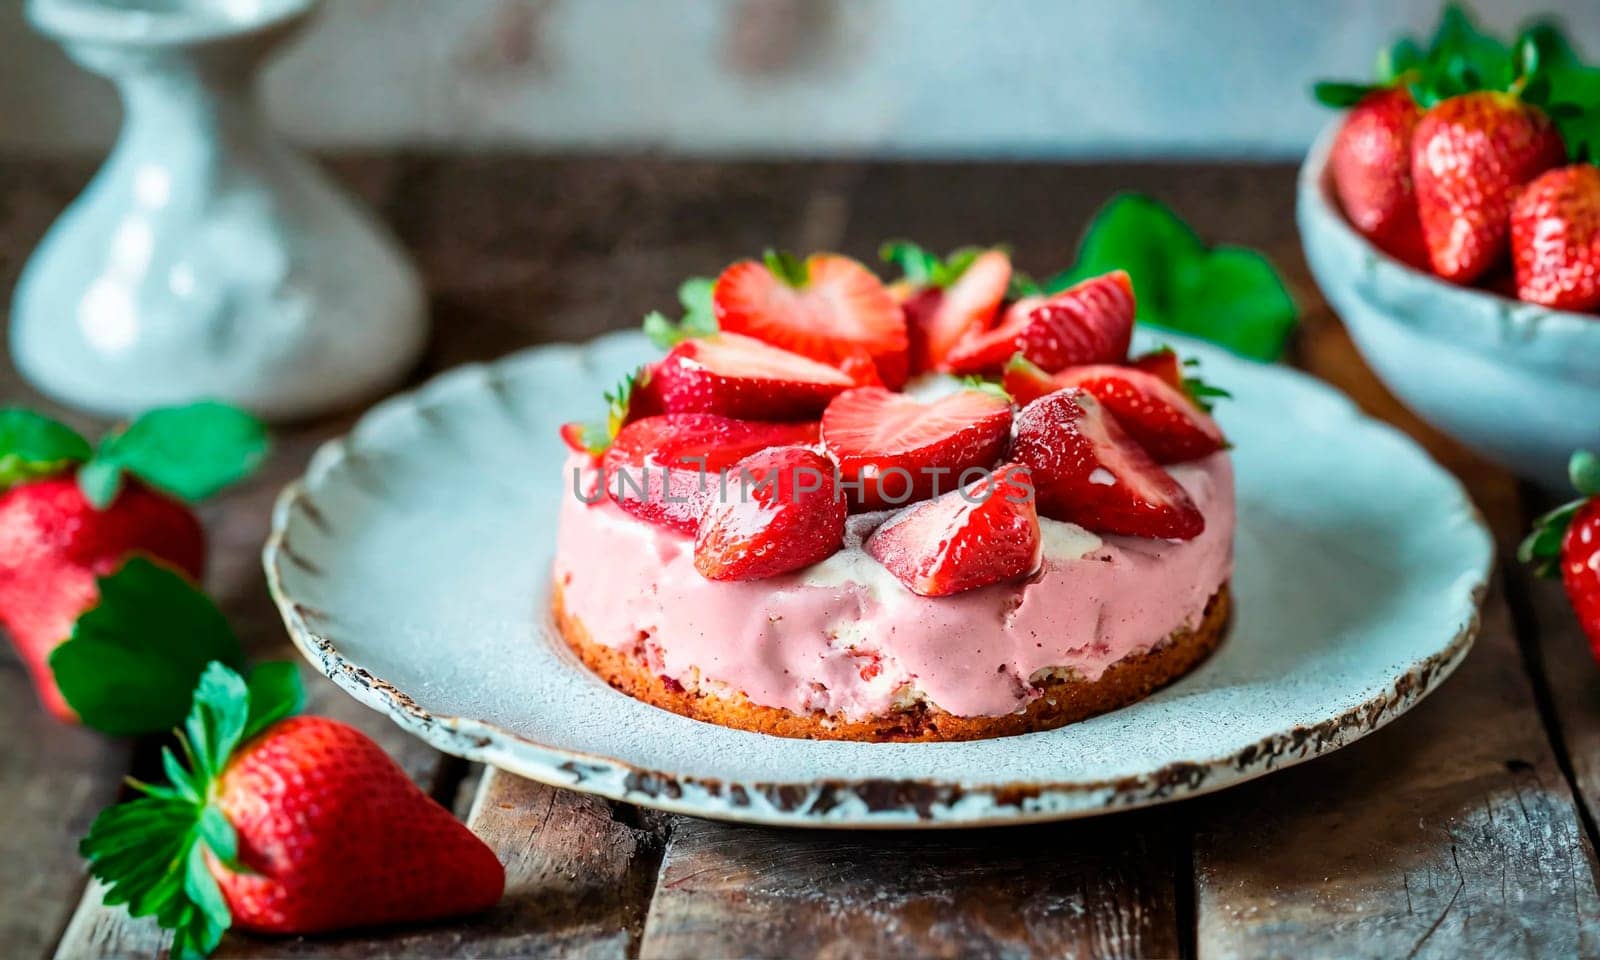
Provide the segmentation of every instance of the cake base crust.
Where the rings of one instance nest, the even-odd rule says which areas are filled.
[[[1041,695],[1017,712],[1001,716],[960,717],[921,703],[883,715],[853,720],[756,704],[740,693],[729,695],[686,689],[674,680],[651,673],[640,656],[595,642],[582,622],[565,609],[560,582],[554,584],[552,606],[555,619],[568,645],[589,668],[616,689],[639,700],[690,718],[728,727],[790,738],[881,742],[974,740],[1049,730],[1134,703],[1192,670],[1219,645],[1228,624],[1230,601],[1228,584],[1221,586],[1208,603],[1202,621],[1195,628],[1178,630],[1150,651],[1126,657],[1107,668],[1098,680],[1050,679],[1040,685]]]

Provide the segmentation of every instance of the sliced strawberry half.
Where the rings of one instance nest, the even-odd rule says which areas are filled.
[[[961,489],[908,508],[881,525],[866,542],[865,549],[914,593],[928,597],[948,595],[1024,576],[1037,568],[1040,556],[1040,530],[1028,471],[1017,464],[1009,464]]]
[[[1177,463],[1204,457],[1224,448],[1228,443],[1216,422],[1198,407],[1181,388],[1176,388],[1154,374],[1133,368],[1109,365],[1092,365],[1070,368],[1054,376],[1057,385],[1080,387],[1095,396],[1116,419],[1117,423],[1160,464]]]
[[[1198,536],[1204,530],[1205,519],[1185,490],[1132,439],[1091,393],[1071,386],[1031,402],[1019,412],[1011,459],[1029,469],[1040,515],[1075,523],[1098,533],[1185,540]]]
[[[789,446],[760,451],[740,460],[728,474],[726,490],[713,492],[698,525],[694,549],[695,569],[711,580],[757,580],[800,569],[825,559],[841,547],[845,530],[846,506],[835,490],[833,463],[807,447]]]
[[[863,387],[840,394],[823,413],[821,432],[823,447],[838,465],[853,504],[869,510],[927,499],[938,490],[954,490],[962,481],[963,470],[990,467],[1002,457],[1009,438],[1012,415],[1010,405],[1002,398],[983,391],[963,390],[928,404],[881,388]]]
[[[1052,376],[1019,354],[1013,355],[1004,367],[1001,382],[1002,387],[1018,407],[1025,406],[1034,400],[1060,389],[1061,385]]]
[[[713,413],[741,419],[768,420],[810,419],[816,417],[834,396],[856,385],[852,378],[836,368],[746,336],[724,333],[708,337],[685,340],[672,349],[656,366],[652,380],[664,411],[671,413]]]
[[[956,373],[982,373],[997,370],[1017,352],[1050,373],[1071,365],[1124,362],[1130,344],[1135,311],[1131,280],[1123,270],[1088,279],[1050,297],[1025,297],[1010,305],[997,328],[968,336],[951,349],[944,365]]]
[[[742,458],[769,447],[816,443],[818,423],[781,423],[742,421],[713,414],[691,413],[662,415],[635,421],[622,428],[602,459],[606,492],[622,509],[646,521],[690,534],[695,532],[708,495],[719,487],[718,475]]]
[[[876,361],[907,350],[906,324],[900,305],[876,275],[854,259],[834,254],[814,254],[801,261],[785,255],[769,253],[763,262],[748,260],[734,263],[718,277],[713,290],[713,308],[720,330],[746,335],[824,363],[838,365],[854,354],[864,352]],[[880,362],[880,373],[892,383],[890,374]]]
[[[969,337],[982,334],[992,325],[1010,284],[1012,268],[1009,256],[1001,250],[988,250],[978,255],[956,280],[943,290],[929,309],[908,314],[908,321],[914,319],[919,325],[919,334],[913,338],[921,349],[914,362],[919,370],[945,369],[946,359],[957,344]]]

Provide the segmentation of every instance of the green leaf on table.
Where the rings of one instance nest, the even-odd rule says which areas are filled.
[[[112,734],[155,733],[176,726],[188,712],[197,681],[208,664],[215,660],[238,668],[244,657],[231,627],[208,597],[179,572],[140,556],[133,556],[114,573],[98,580],[100,601],[77,619],[70,638],[51,652],[50,663],[63,696],[87,726]]]
[[[92,449],[87,440],[71,428],[52,419],[20,407],[0,408],[0,490],[31,480],[61,472],[71,465],[85,461],[92,455]]]
[[[195,403],[154,409],[137,418],[123,430],[113,432],[103,439],[80,479],[86,496],[99,507],[109,506],[118,491],[124,471],[156,488],[189,502],[201,500],[253,473],[265,457],[269,447],[265,426],[251,414],[221,402],[203,401]]]
[[[1042,284],[1045,292],[1056,293],[1084,279],[1118,269],[1127,270],[1134,286],[1139,322],[1208,340],[1246,357],[1270,361],[1280,356],[1297,316],[1297,308],[1277,272],[1261,253],[1238,247],[1208,248],[1193,230],[1164,205],[1142,194],[1126,193],[1112,198],[1093,219],[1080,245],[1076,264]]]

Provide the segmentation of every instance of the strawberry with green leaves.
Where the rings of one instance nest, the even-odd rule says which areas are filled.
[[[907,321],[912,373],[948,369],[947,360],[953,348],[968,336],[980,334],[992,326],[1011,287],[1013,272],[1009,255],[1002,248],[961,248],[943,259],[906,240],[884,244],[879,257],[900,267],[907,290],[901,304]]]
[[[1581,497],[1541,517],[1519,551],[1519,560],[1534,564],[1539,575],[1560,578],[1596,660],[1600,662],[1600,457],[1589,451],[1578,451],[1572,455],[1569,467],[1570,478]]]
[[[93,874],[106,885],[106,904],[125,905],[134,917],[151,916],[174,933],[172,955],[185,958],[208,955],[229,928],[272,934],[311,934],[340,929],[418,921],[486,910],[502,897],[505,873],[491,849],[413,783],[376,743],[352,727],[325,718],[294,715],[301,702],[298,674],[290,663],[264,663],[245,677],[219,662],[203,672],[177,739],[180,751],[162,750],[168,784],[132,784],[142,796],[103,811],[80,846]]]
[[[18,407],[0,410],[0,568],[0,618],[34,680],[41,702],[61,719],[74,719],[74,709],[61,695],[49,666],[50,653],[73,633],[75,620],[97,602],[97,578],[112,573],[131,554],[145,554],[197,580],[203,575],[205,544],[203,528],[188,506],[249,475],[266,455],[265,428],[251,415],[221,404],[208,402],[153,410],[104,438],[97,447],[63,424]]]
[[[564,444],[572,451],[597,460],[605,454],[623,427],[637,419],[661,413],[661,403],[652,365],[643,365],[602,395],[607,410],[604,420],[589,422],[575,421],[562,424],[558,432]]]

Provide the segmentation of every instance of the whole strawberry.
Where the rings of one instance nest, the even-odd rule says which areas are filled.
[[[1573,454],[1569,467],[1570,478],[1582,497],[1541,517],[1519,551],[1520,560],[1536,564],[1536,571],[1543,576],[1559,576],[1596,659],[1600,662],[1600,458],[1588,451],[1580,451]]]
[[[194,580],[203,574],[205,547],[202,526],[183,501],[200,499],[251,472],[266,451],[263,426],[248,414],[219,404],[204,403],[153,411],[104,439],[97,450],[68,426],[16,407],[0,410],[0,566],[0,618],[34,680],[41,702],[56,715],[71,720],[76,713],[61,695],[48,663],[51,652],[71,635],[76,619],[97,602],[97,578],[111,574],[131,554],[144,554],[168,564]]]
[[[93,874],[107,885],[106,904],[127,904],[133,916],[151,915],[174,932],[174,957],[207,955],[230,927],[265,933],[309,934],[344,928],[420,921],[486,909],[500,900],[505,872],[492,851],[420,788],[369,737],[346,725],[319,717],[291,717],[301,698],[293,665],[266,664],[252,672],[248,683],[232,670],[216,662],[201,676],[185,726],[177,735],[188,763],[166,749],[163,758],[171,785],[135,784],[145,796],[103,811],[80,846]]]
[[[1385,252],[1416,267],[1426,268],[1429,262],[1413,186],[1412,171],[1412,134],[1422,114],[1407,88],[1378,89],[1366,94],[1347,114],[1331,147],[1329,165],[1339,203],[1355,229]]]
[[[1511,248],[1518,298],[1563,310],[1590,311],[1600,306],[1600,169],[1589,163],[1578,163],[1548,171],[1532,181],[1516,199],[1510,218]]]
[[[1415,127],[1412,142],[1412,172],[1422,229],[1433,271],[1442,278],[1462,284],[1474,282],[1507,255],[1511,207],[1522,187],[1541,173],[1565,162],[1566,148],[1552,121],[1539,109],[1506,92],[1478,91],[1447,98],[1429,109]]]

